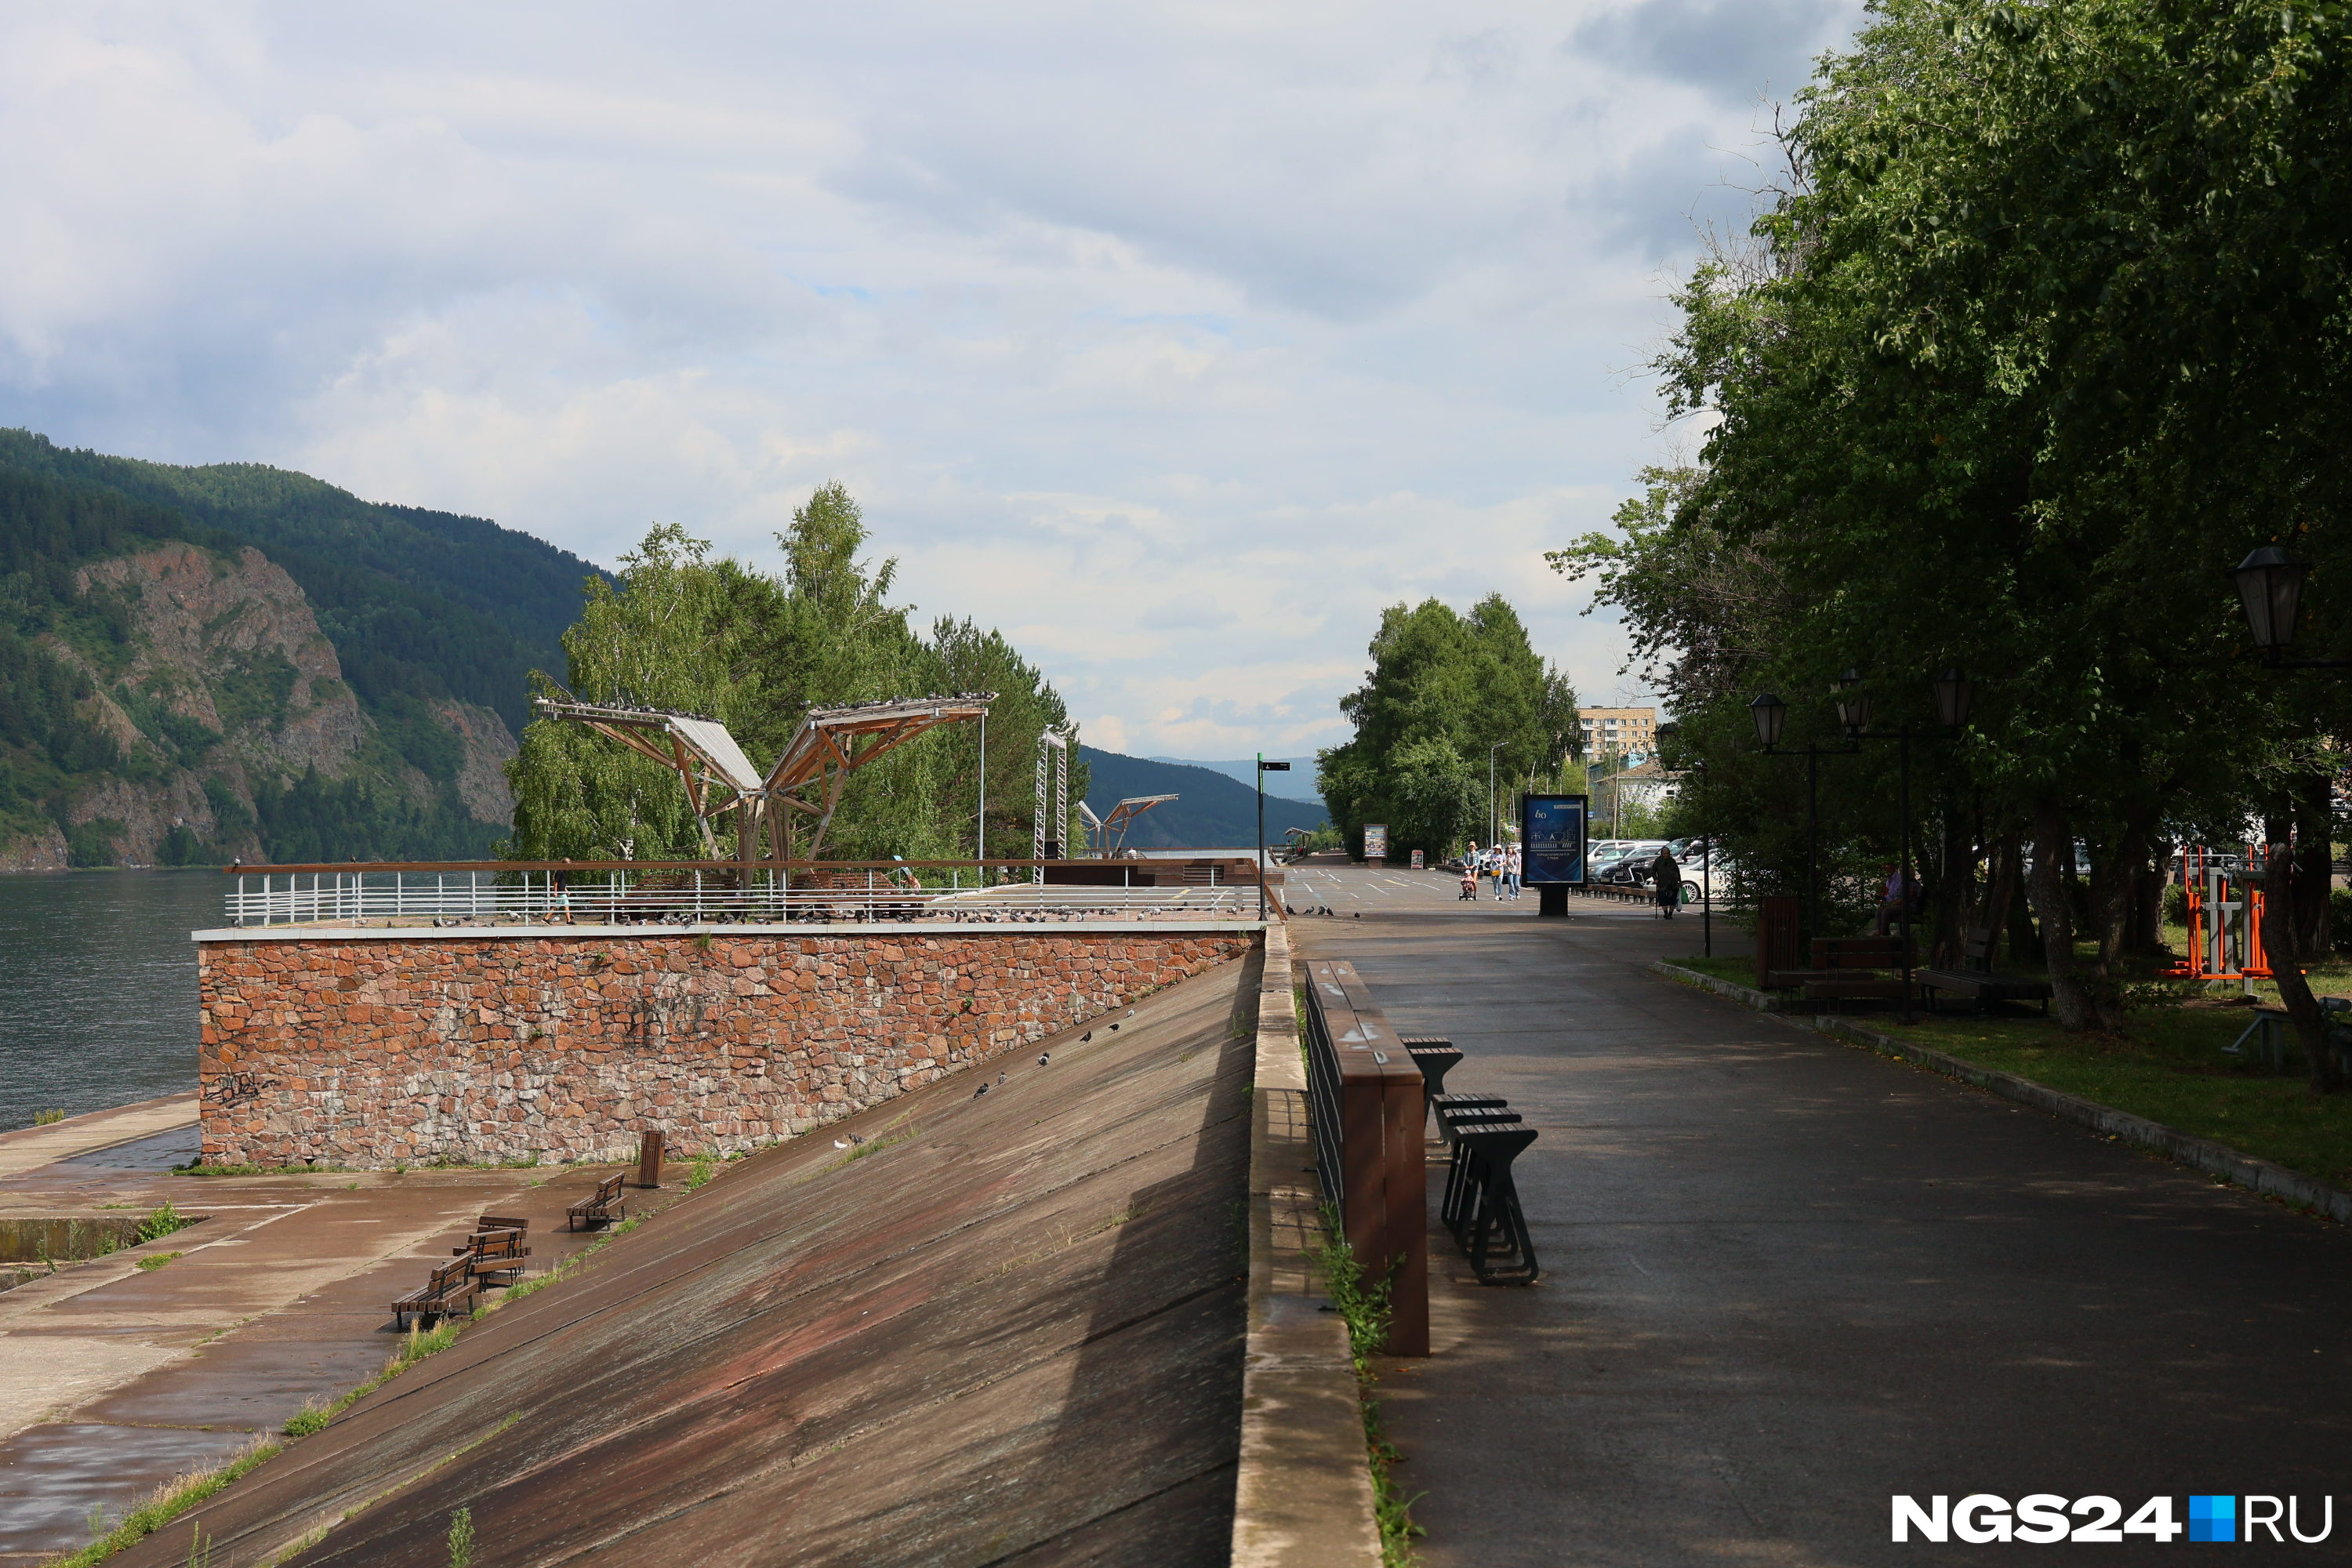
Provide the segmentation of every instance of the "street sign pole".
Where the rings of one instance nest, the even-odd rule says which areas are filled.
[[[1266,919],[1266,882],[1267,869],[1264,807],[1265,792],[1264,776],[1267,772],[1291,772],[1292,763],[1283,761],[1268,762],[1260,752],[1256,756],[1258,888],[1259,918],[1262,922]]]

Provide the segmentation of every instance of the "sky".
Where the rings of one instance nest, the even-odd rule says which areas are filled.
[[[489,517],[614,566],[656,521],[772,569],[775,532],[818,483],[847,484],[916,611],[997,624],[1055,680],[1091,744],[1141,755],[1298,755],[1348,738],[1337,700],[1360,682],[1381,607],[1435,595],[1460,608],[1499,590],[1591,702],[1636,700],[1615,624],[1541,556],[1606,521],[1647,464],[1688,458],[1697,433],[1667,426],[1646,364],[1673,328],[1667,295],[1713,227],[1743,226],[1769,173],[1765,130],[1862,15],[1853,0],[1556,0],[1551,4],[797,5],[81,4],[0,8],[0,417],[72,446],[174,462],[259,461],[310,472],[365,497]]]

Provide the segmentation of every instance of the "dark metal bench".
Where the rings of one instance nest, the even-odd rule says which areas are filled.
[[[480,1289],[468,1260],[462,1258],[434,1269],[426,1286],[396,1300],[391,1306],[397,1324],[405,1329],[408,1318],[416,1317],[428,1327],[437,1319],[470,1310]]]
[[[625,1181],[624,1173],[616,1173],[601,1182],[593,1196],[571,1205],[567,1212],[567,1229],[576,1230],[608,1224],[625,1216],[625,1201],[622,1195]]]
[[[1958,970],[1930,969],[1915,973],[1914,984],[1930,993],[1929,1007],[1934,1010],[1934,993],[1946,993],[1972,1003],[1974,1011],[1984,1014],[1996,1003],[2014,1001],[2039,1001],[2046,1016],[2052,993],[2049,982],[2026,976],[1996,973],[1991,967],[1997,934],[1990,928],[1971,928],[1966,931],[1963,943],[1963,967]]]

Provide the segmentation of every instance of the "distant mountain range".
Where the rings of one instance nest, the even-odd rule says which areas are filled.
[[[480,519],[366,501],[305,475],[252,464],[177,467],[59,447],[28,430],[0,430],[0,870],[88,865],[481,857],[509,828],[511,805],[500,764],[515,752],[532,668],[562,672],[562,633],[576,616],[591,563],[534,538]]]
[[[1257,796],[1253,789],[1213,766],[1129,756],[1082,745],[1079,752],[1088,770],[1087,805],[1105,817],[1121,798],[1175,793],[1181,799],[1155,807],[1135,820],[1124,840],[1131,847],[1234,847],[1255,844]],[[1315,829],[1327,816],[1321,805],[1269,795],[1265,802],[1265,830],[1269,843],[1281,844],[1286,828]],[[1244,778],[1252,763],[1241,763]]]
[[[1291,763],[1291,772],[1265,773],[1266,793],[1324,808],[1325,805],[1316,785],[1317,758],[1310,756],[1266,759]],[[1253,758],[1219,761],[1156,756],[1141,760],[1160,763],[1202,768],[1225,774],[1254,791],[1253,779],[1257,761]]]

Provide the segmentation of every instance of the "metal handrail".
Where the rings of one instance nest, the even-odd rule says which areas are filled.
[[[237,927],[356,923],[467,925],[525,921],[626,925],[938,921],[978,923],[1071,918],[1244,920],[1251,917],[1254,890],[1232,886],[1113,887],[1016,884],[992,887],[906,888],[872,870],[858,886],[797,887],[772,875],[742,880],[698,871],[677,886],[644,886],[620,873],[338,871],[245,871],[224,901],[228,924]]]

